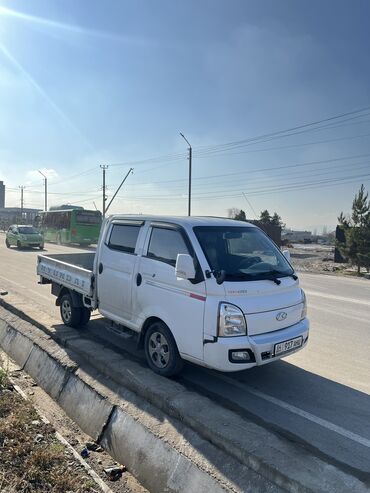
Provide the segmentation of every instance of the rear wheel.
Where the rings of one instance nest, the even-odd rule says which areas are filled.
[[[17,242],[17,248],[20,249],[21,249],[21,244],[19,240]]]
[[[70,327],[78,328],[81,324],[82,314],[82,307],[74,307],[72,303],[72,299],[69,294],[65,294],[61,299],[60,306],[60,313],[64,324]]]
[[[5,241],[5,243],[7,248],[10,248],[10,244],[7,238]]]
[[[166,377],[174,376],[182,370],[183,366],[183,362],[178,351],[176,343],[171,332],[163,322],[155,322],[150,326],[145,335],[144,344],[146,359],[149,366],[154,372]]]

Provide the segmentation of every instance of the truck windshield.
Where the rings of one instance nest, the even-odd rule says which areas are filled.
[[[231,226],[209,227],[200,227],[194,227],[194,231],[212,271],[216,272],[225,271],[225,281],[232,281],[275,279],[279,277],[292,276],[295,272],[277,247],[261,230],[255,227],[235,227]]]

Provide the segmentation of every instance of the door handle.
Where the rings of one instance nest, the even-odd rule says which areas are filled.
[[[99,263],[98,271],[100,275],[103,271],[103,264],[101,263]]]
[[[142,276],[139,272],[136,277],[136,282],[137,286],[140,286],[142,282]]]

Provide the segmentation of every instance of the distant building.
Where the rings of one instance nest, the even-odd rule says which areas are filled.
[[[313,240],[312,232],[308,231],[300,231],[288,229],[287,229],[282,232],[282,240],[286,242],[286,241],[292,243],[296,242],[297,243],[311,243]]]
[[[23,208],[22,212],[20,207],[8,207],[6,208],[0,208],[0,228],[4,230],[8,228],[12,224],[33,224],[37,215],[38,215],[41,209]],[[23,214],[20,213],[23,212]]]
[[[12,224],[33,224],[36,217],[40,211],[39,209],[27,208],[23,208],[23,210],[19,207],[5,207],[5,186],[3,182],[4,181],[0,181],[0,228],[4,230],[8,228]]]
[[[4,181],[0,181],[0,209],[3,209],[5,206],[5,186],[3,182]]]

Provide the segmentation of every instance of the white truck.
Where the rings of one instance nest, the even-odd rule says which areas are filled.
[[[138,347],[143,347],[149,367],[160,375],[169,376],[179,373],[185,360],[224,372],[242,370],[272,362],[301,349],[308,343],[309,323],[306,317],[306,299],[289,259],[289,252],[281,252],[268,236],[254,225],[229,219],[202,217],[189,217],[112,215],[103,222],[96,253],[45,255],[39,255],[37,269],[41,284],[50,283],[64,323],[73,327],[87,324],[92,310],[98,310],[106,318],[138,334]]]

